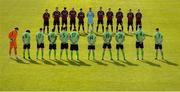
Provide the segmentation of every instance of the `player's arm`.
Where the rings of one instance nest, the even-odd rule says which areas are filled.
[[[161,42],[162,44],[163,40],[163,35],[161,35],[161,40],[162,38]]]
[[[55,18],[54,13],[56,12],[53,12],[52,17]]]
[[[115,37],[116,43],[118,40],[118,35],[116,35]]]
[[[96,34],[95,36],[95,43],[96,41]]]
[[[38,42],[38,35],[36,33],[36,42]]]
[[[13,40],[11,31],[9,34],[9,38],[12,43]]]
[[[134,14],[132,12],[132,18],[134,18]]]
[[[50,18],[50,14],[48,12],[48,20]]]
[[[23,44],[25,43],[24,35],[22,36]]]
[[[71,18],[71,10],[69,13],[69,17]]]
[[[86,15],[88,18],[88,11]]]
[[[45,18],[45,14],[43,14],[42,18],[44,19]]]
[[[116,19],[118,14],[119,13],[116,13]]]

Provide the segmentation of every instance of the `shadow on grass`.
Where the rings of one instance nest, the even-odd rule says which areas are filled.
[[[127,33],[124,34],[127,36],[133,37],[133,34]]]
[[[86,63],[81,60],[77,60],[76,62],[81,66],[91,66],[91,65]]]
[[[149,64],[149,65],[157,67],[162,67],[158,64],[156,64],[147,60],[139,60],[142,61],[144,63]]]
[[[70,64],[70,65],[77,66],[81,66],[74,60],[62,60]]]
[[[105,61],[113,64],[119,66],[125,67],[125,65],[113,60],[109,61],[110,60],[103,60]],[[111,62],[112,61],[114,62]]]
[[[39,65],[41,64],[36,61],[32,59],[25,59],[25,60],[30,62],[32,64],[39,64]]]
[[[41,60],[44,64],[55,66],[55,64],[45,59]]]
[[[127,60],[124,61],[126,62],[122,61],[122,62],[128,65],[133,66],[139,66],[139,65],[131,62]]]
[[[99,65],[107,66],[108,64],[102,62],[98,60],[89,60]]]
[[[99,34],[101,33],[96,33],[95,32],[96,36],[102,37],[103,35],[103,33]]]
[[[25,62],[19,58],[12,58],[12,57],[9,59],[16,61],[17,63],[24,64],[30,64]]]
[[[59,65],[69,66],[67,65],[69,64],[66,64],[61,61],[56,59],[57,60],[51,60],[54,62],[58,64]]]
[[[80,36],[84,36],[84,37],[88,35],[87,33],[79,33]]]
[[[158,60],[169,65],[176,66],[178,66],[178,64],[171,62],[169,60],[163,59],[165,60]]]
[[[154,37],[152,35],[146,34],[144,35],[148,37]]]

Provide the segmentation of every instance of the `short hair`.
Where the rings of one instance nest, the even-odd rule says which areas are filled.
[[[157,31],[159,31],[159,28],[156,28]]]
[[[30,30],[28,29],[27,28],[26,32],[30,33]]]
[[[108,30],[108,27],[106,27],[106,30]]]
[[[67,29],[67,27],[64,27],[65,32]]]
[[[82,8],[79,9],[82,10]]]
[[[66,9],[66,7],[63,8]]]
[[[75,27],[73,30],[74,31],[76,31]]]
[[[121,10],[121,8],[118,9]]]
[[[53,32],[56,30],[53,28],[52,31]]]
[[[140,28],[142,28],[141,24],[139,27]]]
[[[42,28],[40,28],[40,31],[42,31]]]
[[[19,28],[17,27],[14,28],[15,30],[19,30]]]

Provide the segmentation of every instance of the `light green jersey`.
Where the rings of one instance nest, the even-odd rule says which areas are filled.
[[[78,44],[79,38],[79,33],[75,31],[74,31],[70,33],[70,38],[71,44]]]
[[[36,40],[37,44],[45,43],[44,42],[44,36],[43,32],[37,32],[36,35]]]
[[[105,32],[104,31],[103,36],[104,43],[109,43],[107,44],[111,43],[112,37],[112,33],[110,32]]]
[[[68,43],[69,35],[67,31],[63,31],[60,33],[60,37],[61,43]]]
[[[162,44],[163,40],[163,36],[161,32],[156,32],[154,37],[155,39],[155,44]]]
[[[30,44],[30,33],[29,32],[25,32],[22,37],[24,45],[25,44]]]
[[[55,44],[57,39],[57,34],[54,32],[50,32],[48,35],[48,39],[50,43],[51,44]]]
[[[123,44],[124,40],[125,40],[125,36],[124,32],[117,32],[116,35],[115,40],[116,38],[116,43],[119,44]]]
[[[93,33],[89,33],[87,37],[88,44],[90,45],[94,45],[96,41],[96,35]]]
[[[136,31],[136,41],[139,42],[143,42],[145,38],[145,34],[142,29],[138,29],[140,30]]]

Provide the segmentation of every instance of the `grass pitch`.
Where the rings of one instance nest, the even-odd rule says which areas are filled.
[[[179,17],[180,15],[180,0],[0,0],[0,40],[1,44],[0,49],[1,50],[0,57],[0,90],[180,90],[180,74],[179,70],[180,50],[179,35],[178,33],[180,29],[179,23],[180,19]],[[126,14],[131,7],[135,13],[139,7],[142,11],[143,15],[143,28],[147,35],[151,35],[146,37],[145,44],[145,60],[142,62],[136,60],[135,36],[126,36],[125,46],[125,50],[128,62],[118,61],[110,61],[108,55],[109,57],[109,52],[106,53],[105,60],[101,62],[102,48],[102,39],[99,35],[97,38],[96,49],[96,61],[88,61],[87,59],[88,55],[86,36],[81,36],[79,44],[80,58],[81,61],[76,61],[70,62],[65,60],[59,61],[48,60],[48,46],[47,35],[45,42],[45,61],[35,61],[36,49],[35,34],[43,24],[42,18],[42,14],[47,7],[51,14],[54,10],[57,5],[61,11],[65,5],[69,11],[74,6],[77,12],[82,7],[84,11],[87,12],[88,8],[92,7],[95,14],[99,9],[100,6],[102,6],[105,12],[111,6],[113,13],[117,12],[118,8],[121,7],[124,14],[124,23],[125,31],[126,33],[127,21]],[[9,40],[7,36],[9,31],[10,30],[15,27],[16,26],[20,27],[18,38],[18,53],[20,57],[20,60],[16,60],[8,58],[8,50]],[[164,35],[164,41],[163,45],[165,57],[166,60],[163,61],[159,60],[154,60],[154,41],[152,36],[156,27],[160,27],[160,28]],[[31,56],[33,60],[29,62],[29,61],[22,59],[22,34],[26,28],[31,29]],[[114,37],[112,42],[113,46],[113,58],[116,59],[115,40]],[[57,45],[60,49],[60,42],[58,38]],[[51,16],[50,27],[52,29],[52,18]],[[97,18],[96,16],[94,20],[96,25]],[[114,18],[114,30],[116,22]],[[58,48],[57,53],[61,52]],[[56,55],[59,57],[59,54]],[[85,24],[87,23],[85,20]]]

